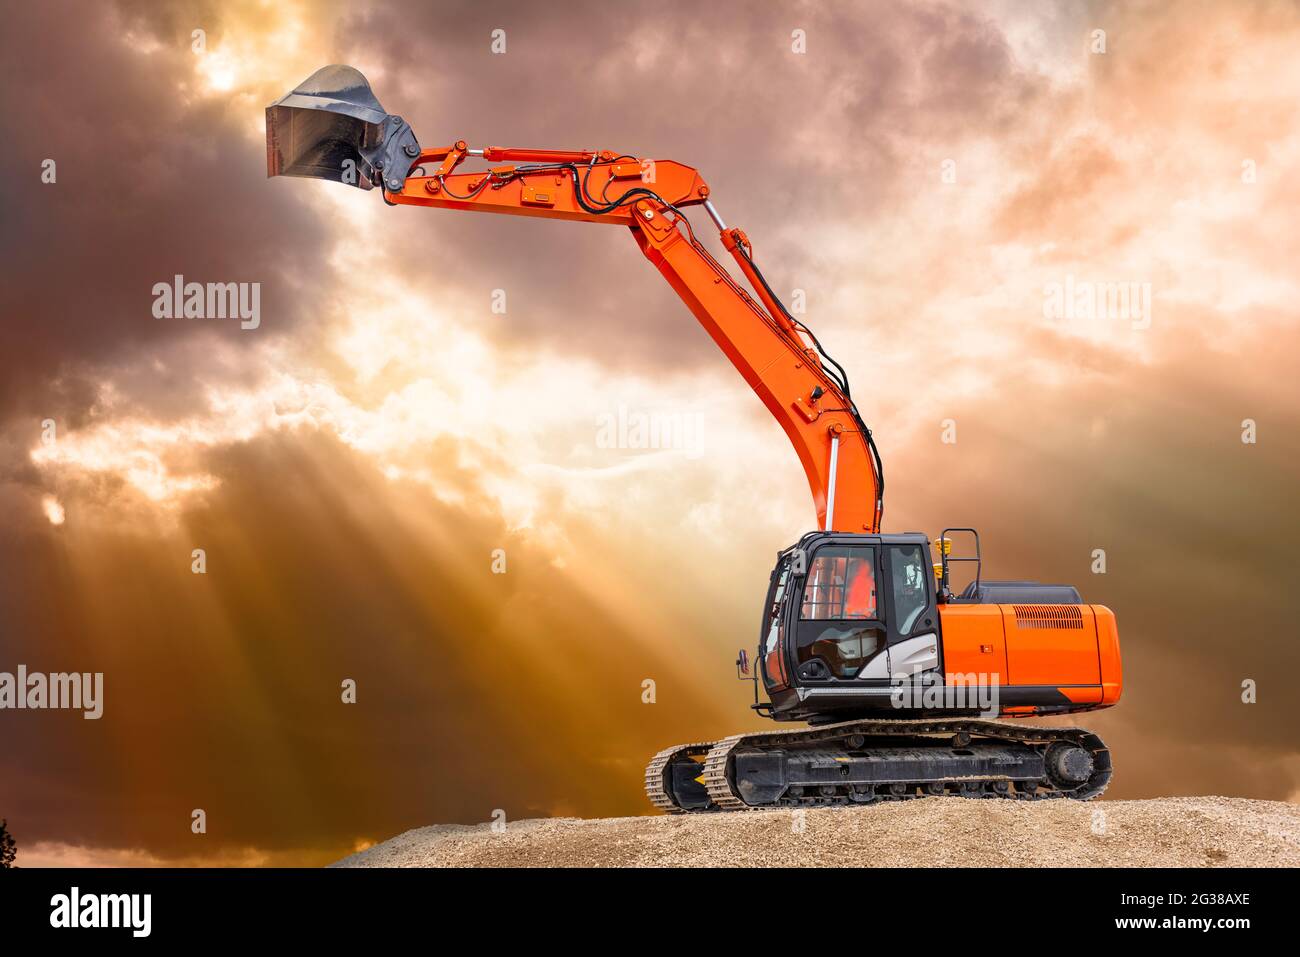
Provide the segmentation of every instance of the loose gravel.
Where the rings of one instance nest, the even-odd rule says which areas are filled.
[[[1074,802],[1068,800],[1031,802],[930,798],[857,807],[594,819],[557,818],[516,821],[495,833],[490,825],[426,827],[412,830],[337,862],[340,867],[706,867],[831,866],[1128,867],[1219,866],[1300,867],[1300,805],[1217,796],[1125,801]]]

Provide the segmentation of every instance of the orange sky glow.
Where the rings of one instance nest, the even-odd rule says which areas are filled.
[[[376,193],[265,176],[263,108],[323,64],[346,61],[429,143],[599,149],[687,162],[707,176],[722,216],[747,230],[765,273],[845,367],[886,462],[886,531],[980,527],[990,576],[1066,581],[1117,612],[1125,657],[1125,701],[1087,719],[1112,745],[1117,770],[1108,798],[1209,793],[1300,800],[1300,729],[1282,678],[1297,661],[1292,546],[1297,537],[1300,202],[1300,11],[1288,3],[989,3],[575,4],[558,19],[536,4],[347,4],[244,1],[15,7],[1,41],[7,70],[34,80],[4,89],[12,147],[4,158],[6,279],[0,297],[0,667],[104,672],[105,716],[0,712],[7,759],[0,800],[23,864],[323,864],[410,827],[508,816],[641,814],[644,760],[665,745],[762,727],[731,667],[737,647],[752,647],[772,556],[814,523],[806,482],[783,434],[621,228],[385,206]],[[150,288],[174,277],[262,284],[261,325],[154,317]],[[691,423],[688,441],[657,449],[609,447],[600,430],[621,415]],[[1129,315],[1105,307],[1108,289],[1133,293]],[[340,703],[342,680],[357,681],[357,704]],[[194,808],[206,811],[207,834],[190,831]],[[57,182],[39,181],[44,159],[57,161]]]

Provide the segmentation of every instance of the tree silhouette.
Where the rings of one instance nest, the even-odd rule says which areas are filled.
[[[7,830],[7,820],[0,820],[0,868],[13,868],[16,855],[16,843],[13,837]]]

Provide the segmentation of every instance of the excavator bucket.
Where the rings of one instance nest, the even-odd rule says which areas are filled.
[[[376,185],[399,192],[421,148],[410,126],[399,116],[388,114],[374,95],[366,78],[353,67],[335,64],[321,68],[291,92],[266,108],[267,166],[268,177],[280,175],[325,179],[369,190]]]

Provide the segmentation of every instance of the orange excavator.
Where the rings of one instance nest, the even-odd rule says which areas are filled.
[[[1115,615],[1105,606],[1084,603],[1073,586],[983,579],[979,535],[973,528],[946,528],[933,543],[922,533],[882,533],[884,475],[876,444],[851,395],[848,377],[805,324],[786,309],[754,261],[752,245],[742,230],[725,225],[699,172],[683,164],[597,150],[562,151],[453,145],[423,149],[405,120],[384,110],[361,72],[338,64],[323,68],[266,110],[268,175],[305,176],[379,190],[389,205],[418,206],[622,225],[687,306],[786,432],[806,473],[818,527],[779,553],[766,590],[753,669],[743,649],[736,660],[738,676],[753,683],[754,711],[777,722],[806,725],[666,748],[648,763],[644,784],[651,803],[670,813],[767,807],[859,804],[932,795],[1019,799],[1092,798],[1103,792],[1112,774],[1111,754],[1089,730],[996,719],[1065,714],[1111,707],[1121,695],[1121,663]],[[700,244],[683,209],[702,206],[752,294]],[[956,592],[952,573],[964,563],[966,586]],[[491,164],[477,172],[460,170],[472,158]]]

